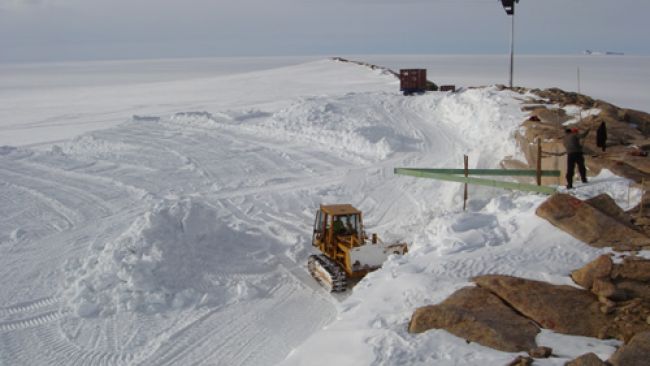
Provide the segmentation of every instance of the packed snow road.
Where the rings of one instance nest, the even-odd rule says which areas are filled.
[[[112,85],[97,95],[114,97],[83,113],[90,120],[133,114],[118,126],[85,134],[45,149],[0,146],[0,275],[4,279],[0,296],[0,365],[270,365],[280,363],[292,352],[289,362],[333,364],[339,355],[350,364],[431,362],[434,358],[476,360],[476,353],[454,343],[453,337],[436,333],[404,345],[404,315],[413,307],[440,297],[467,282],[467,277],[498,269],[539,278],[586,261],[597,252],[558,248],[550,244],[522,254],[522,245],[547,227],[529,214],[539,198],[505,194],[491,189],[473,191],[472,214],[460,217],[460,185],[393,176],[395,166],[460,167],[463,154],[469,154],[471,167],[494,168],[504,156],[519,156],[512,135],[524,118],[517,95],[488,88],[407,98],[398,94],[393,77],[355,65],[322,61],[283,69],[197,81],[134,87],[122,97]],[[390,258],[387,268],[365,279],[349,298],[335,298],[318,287],[306,271],[314,212],[320,203],[350,203],[366,212],[365,223],[388,239],[404,239],[413,244],[411,253],[404,259]],[[170,92],[145,92],[171,86],[188,93],[170,97]],[[35,112],[34,118],[61,111],[51,106]],[[318,353],[318,349],[339,349],[346,354]],[[418,353],[411,358],[401,348]],[[200,95],[189,92],[194,86]]]

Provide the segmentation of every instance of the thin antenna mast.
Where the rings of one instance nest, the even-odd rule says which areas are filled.
[[[512,88],[513,86],[514,61],[514,49],[515,27],[515,3],[519,3],[519,0],[500,0],[506,12],[506,14],[512,17],[511,22],[511,46],[510,59],[509,82],[509,87]]]

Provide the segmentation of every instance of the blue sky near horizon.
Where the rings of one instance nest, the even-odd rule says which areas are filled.
[[[504,54],[509,52],[510,22],[498,0],[193,0],[0,0],[0,62],[125,59],[227,56],[337,55],[342,54]],[[622,52],[627,54],[650,55],[650,23],[646,19],[650,11],[650,0],[521,0],[517,7],[516,30],[516,51],[520,54],[578,54],[587,49]]]

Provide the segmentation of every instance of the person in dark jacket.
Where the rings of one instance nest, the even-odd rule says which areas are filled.
[[[575,166],[577,163],[580,176],[583,183],[587,183],[586,169],[584,161],[582,146],[579,140],[583,138],[589,133],[589,129],[580,135],[577,129],[566,128],[565,131],[565,135],[563,142],[567,155],[567,173],[566,171],[567,189],[573,189],[573,179],[575,171]]]
[[[607,151],[606,150],[607,132],[606,124],[603,120],[597,130],[596,141],[598,147],[601,147],[603,152]]]

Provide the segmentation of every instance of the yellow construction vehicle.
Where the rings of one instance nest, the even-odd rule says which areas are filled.
[[[331,292],[346,291],[348,279],[357,279],[365,276],[368,272],[378,269],[390,254],[402,255],[408,252],[407,244],[403,243],[386,244],[374,234],[369,239],[364,230],[362,219],[362,212],[348,204],[336,204],[332,205],[320,205],[320,209],[316,213],[313,232],[312,245],[318,248],[322,254],[311,255],[308,260],[308,270],[314,278]]]

